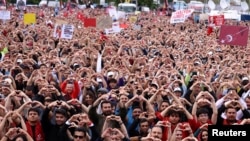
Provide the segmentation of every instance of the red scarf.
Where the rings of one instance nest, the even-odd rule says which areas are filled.
[[[35,135],[33,135],[32,128],[29,122],[27,120],[26,122],[27,132],[28,132],[30,136],[34,139],[35,137],[36,141],[45,141],[44,134],[42,128],[42,126],[40,122],[37,122],[35,126]]]

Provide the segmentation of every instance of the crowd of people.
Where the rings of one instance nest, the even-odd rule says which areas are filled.
[[[62,10],[55,17],[53,9],[48,8],[42,9],[28,7],[26,12],[36,13],[36,24],[25,25],[19,11],[11,9],[11,20],[1,21],[0,28],[1,71],[0,104],[0,141],[133,141],[208,141],[208,125],[239,125],[250,124],[250,83],[249,79],[250,67],[250,52],[249,47],[243,47],[218,44],[219,27],[214,27],[214,31],[209,35],[205,34],[208,26],[204,20],[196,23],[188,18],[184,23],[170,24],[170,16],[158,15],[157,11],[137,14],[137,22],[132,23],[127,19],[116,20],[128,26],[119,33],[105,35],[103,29],[91,27],[84,27],[82,21],[76,18],[76,13],[81,12],[86,17],[98,17],[106,15],[105,9],[71,9],[67,18]],[[58,19],[64,20],[75,27],[74,34],[72,40],[53,37],[55,22]],[[248,26],[240,21],[226,20],[224,24]],[[139,30],[133,29],[134,24],[141,26]]]

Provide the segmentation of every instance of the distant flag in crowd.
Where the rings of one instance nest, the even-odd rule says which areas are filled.
[[[69,14],[68,11],[64,11],[63,14],[63,15],[65,18],[68,17]]]
[[[60,9],[63,8],[63,4],[62,0],[60,0]]]
[[[120,23],[120,26],[119,24],[120,28],[124,29],[128,28],[128,24],[124,23]]]
[[[44,15],[45,15],[43,10],[41,8],[39,14],[40,17],[44,17]]]
[[[215,2],[214,4],[213,0],[209,0],[208,3],[208,7],[212,10],[214,10],[216,7]]]
[[[100,41],[104,41],[108,40],[108,38],[102,30],[100,33]]]
[[[96,27],[96,18],[85,18],[84,21],[84,27]]]
[[[76,14],[76,18],[84,22],[85,17],[84,16],[81,12],[79,12]]]
[[[213,31],[213,26],[208,26],[207,29],[207,35],[210,35]]]
[[[248,36],[249,28],[245,26],[238,26],[226,25],[222,25],[220,29],[219,43],[222,44],[232,45],[247,46],[248,38]]]
[[[4,6],[8,6],[6,4],[6,0],[3,0],[3,1]]]
[[[68,0],[67,5],[66,7],[69,12],[71,9],[70,0]]]

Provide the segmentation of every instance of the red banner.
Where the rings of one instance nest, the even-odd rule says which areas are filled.
[[[214,24],[216,26],[220,26],[224,24],[224,15],[216,15],[214,16],[209,16],[209,22],[210,24]]]
[[[84,27],[96,27],[96,19],[94,18],[85,18],[84,21]]]
[[[219,42],[220,44],[235,45],[243,46],[247,46],[248,38],[248,36],[249,28],[244,26],[236,26],[226,25],[222,25],[220,29],[220,33]]]

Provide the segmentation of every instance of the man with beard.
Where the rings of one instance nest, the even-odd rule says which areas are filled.
[[[243,115],[243,117],[247,117],[248,116],[248,112],[245,106],[243,105],[245,104],[244,101],[242,103],[240,98],[239,100],[235,89],[231,89],[227,95],[231,95],[230,97],[224,98],[224,102],[220,108],[218,108],[218,114],[217,121],[217,125],[229,125],[240,124],[242,118],[237,117],[237,113],[238,111],[242,111]]]
[[[162,141],[163,133],[163,128],[161,126],[155,125],[156,126],[152,127],[151,132],[147,135],[149,136],[141,138],[141,141]]]
[[[103,95],[97,99],[90,109],[88,114],[90,119],[93,123],[95,127],[99,137],[101,136],[101,131],[103,127],[106,117],[111,115],[112,113],[112,106],[111,102],[106,100],[107,99],[107,95]],[[101,104],[100,103],[101,110],[101,114],[98,114],[96,109],[98,106],[100,102]]]
[[[229,101],[224,105],[226,106],[221,106],[218,110],[217,126],[218,125],[222,126],[223,125],[227,125],[240,124],[241,120],[237,120],[236,117],[237,113],[237,109],[234,105],[233,103],[231,106],[230,101]],[[223,118],[221,117],[223,112],[225,111],[225,118]],[[243,108],[242,110],[244,110]]]

